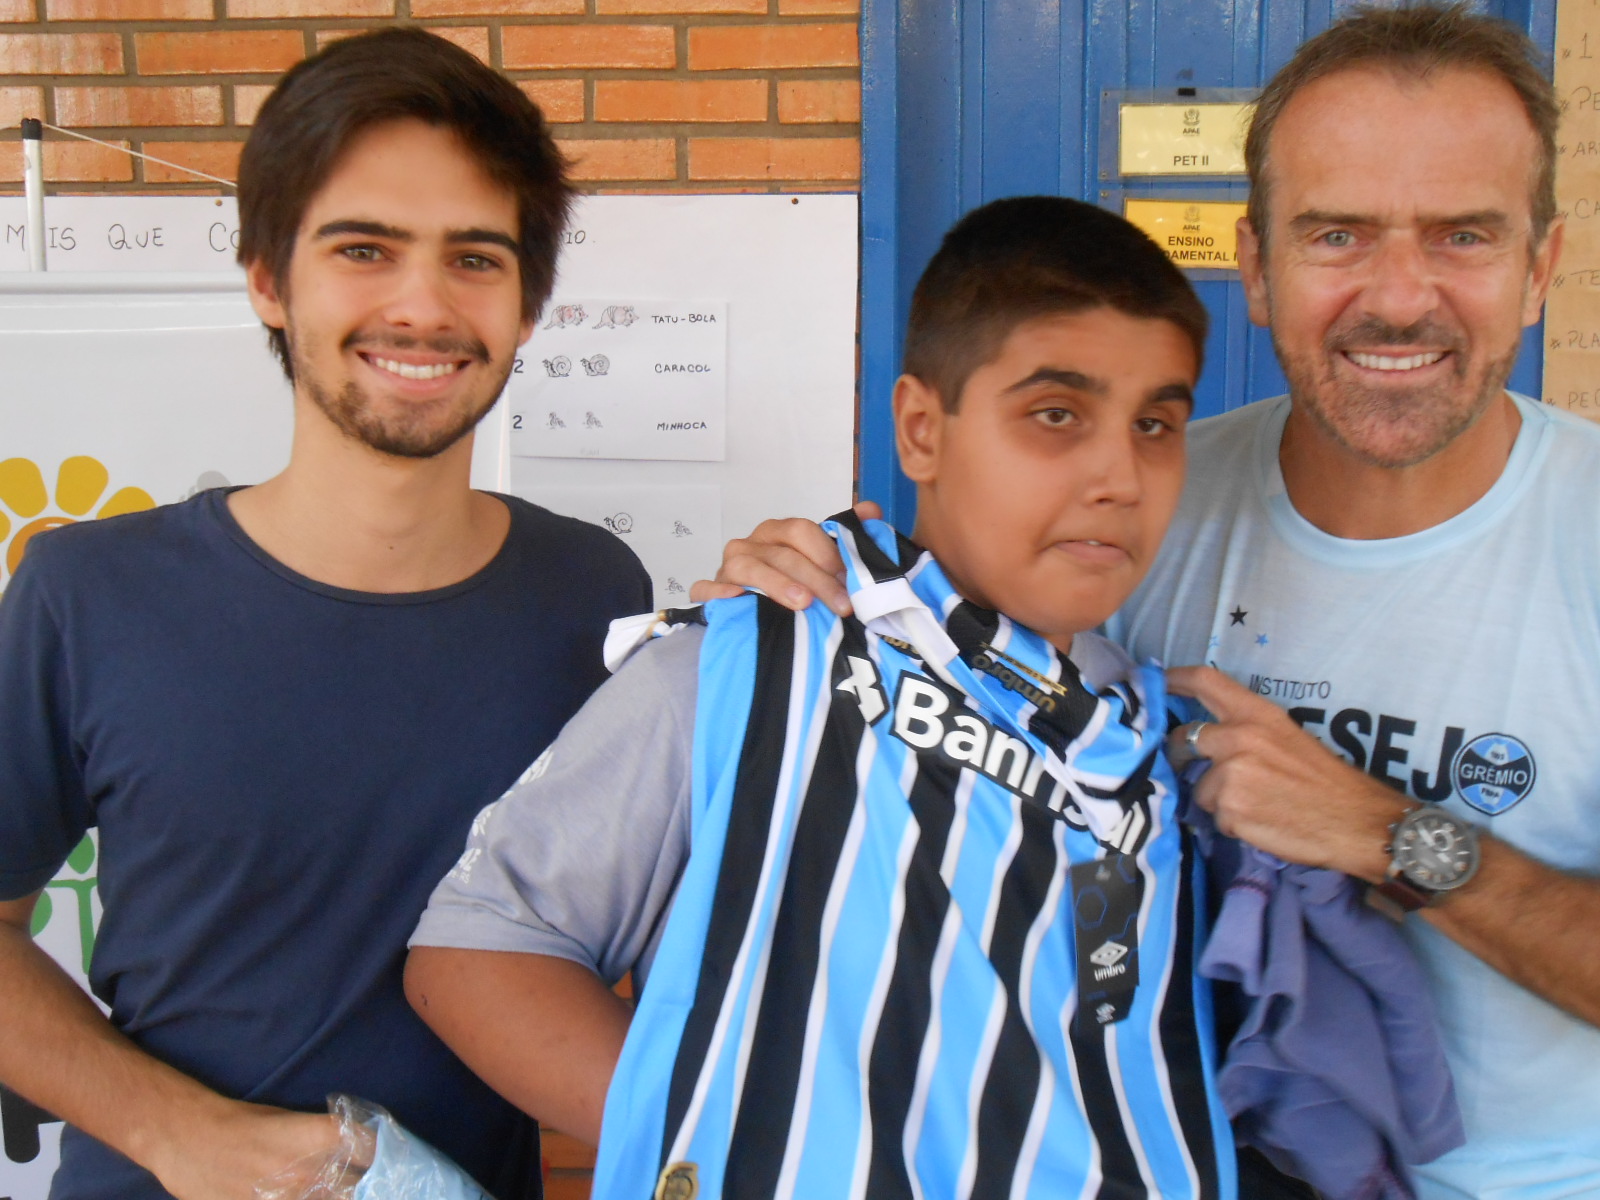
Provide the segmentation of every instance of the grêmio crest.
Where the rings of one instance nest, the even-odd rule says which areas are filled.
[[[1506,812],[1530,793],[1536,780],[1536,765],[1530,749],[1519,739],[1502,733],[1489,733],[1474,738],[1463,746],[1453,760],[1451,770],[1455,790],[1469,805],[1491,816]]]

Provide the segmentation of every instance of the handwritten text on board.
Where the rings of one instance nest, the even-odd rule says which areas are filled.
[[[239,233],[235,199],[197,196],[48,196],[45,203],[43,233],[49,272],[75,271],[116,272],[138,271],[215,272],[235,269]],[[25,200],[21,197],[0,198],[0,272],[29,270]]]
[[[512,415],[512,454],[545,457],[719,461],[724,457],[727,404],[727,304],[722,300],[690,301],[568,297],[557,294],[546,308],[541,322],[520,355],[507,389]]]

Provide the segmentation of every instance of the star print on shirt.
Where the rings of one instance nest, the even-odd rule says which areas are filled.
[[[1255,641],[1258,646],[1266,646],[1269,642],[1269,638],[1264,633],[1256,637]]]
[[[1243,625],[1248,612],[1237,606],[1230,614],[1232,625]]]

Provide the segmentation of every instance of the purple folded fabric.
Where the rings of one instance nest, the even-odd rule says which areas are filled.
[[[1217,1086],[1242,1143],[1255,1146],[1280,1169],[1306,1181],[1331,1200],[1414,1200],[1404,1164],[1427,1162],[1464,1142],[1464,1132],[1425,977],[1395,925],[1364,904],[1357,884],[1341,873],[1293,865],[1212,833],[1213,878],[1230,878],[1200,969],[1204,976],[1240,987],[1249,1005],[1245,1018],[1226,1053]]]

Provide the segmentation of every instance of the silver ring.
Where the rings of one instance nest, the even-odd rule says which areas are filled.
[[[1203,720],[1192,724],[1185,736],[1184,741],[1191,753],[1198,758],[1207,757],[1199,750],[1198,740],[1201,730],[1211,723]]]

